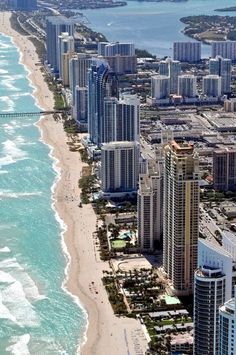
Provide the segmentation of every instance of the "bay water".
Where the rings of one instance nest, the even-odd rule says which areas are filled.
[[[80,306],[77,300],[67,293],[63,285],[66,278],[66,266],[69,260],[63,243],[61,234],[64,227],[53,207],[52,192],[60,173],[53,168],[55,164],[50,152],[50,147],[42,142],[39,129],[35,124],[39,119],[39,115],[32,117],[9,117],[1,118],[0,125],[0,355],[10,354],[21,355],[35,354],[40,355],[66,354],[71,355],[76,353],[77,344],[82,342],[87,321],[85,312]],[[33,88],[27,78],[28,73],[25,67],[19,63],[20,54],[9,38],[0,34],[0,113],[23,112],[36,112],[40,110],[32,96]]]
[[[216,12],[213,10],[226,7],[235,6],[235,0],[189,0],[186,2],[151,2],[127,0],[127,6],[103,9],[83,10],[83,13],[89,21],[87,25],[94,30],[103,33],[109,41],[121,41],[135,43],[137,48],[145,49],[159,57],[172,56],[172,45],[174,41],[185,41],[192,40],[181,32],[185,25],[179,21],[181,17],[196,15],[223,15],[236,16],[236,12]],[[210,56],[210,45],[202,45],[202,54],[204,58]]]

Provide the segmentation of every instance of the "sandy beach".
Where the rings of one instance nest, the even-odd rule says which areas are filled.
[[[109,264],[100,260],[93,234],[96,229],[97,219],[91,205],[84,205],[82,209],[78,207],[80,193],[78,183],[84,163],[81,162],[79,153],[70,151],[67,143],[68,139],[65,133],[61,122],[57,122],[50,116],[44,116],[38,124],[42,134],[43,141],[52,147],[52,154],[57,160],[57,166],[61,171],[61,177],[57,184],[54,194],[55,202],[55,207],[60,217],[67,226],[64,239],[71,260],[68,269],[68,278],[65,286],[70,293],[79,298],[80,302],[87,312],[88,318],[88,328],[86,334],[86,341],[82,347],[78,347],[78,353],[85,355],[138,355],[145,354],[147,343],[140,323],[134,319],[124,318],[119,318],[115,316],[108,300],[107,294],[102,284],[103,270],[109,270]],[[52,110],[54,105],[53,94],[49,90],[38,65],[38,59],[33,43],[26,37],[21,35],[12,29],[9,21],[10,13],[0,13],[0,32],[12,37],[15,44],[21,52],[21,61],[29,69],[29,78],[35,88],[34,95],[41,108],[45,110]]]

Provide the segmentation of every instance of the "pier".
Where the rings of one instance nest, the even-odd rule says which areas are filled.
[[[12,118],[25,117],[42,116],[54,114],[60,114],[66,112],[62,110],[54,110],[52,111],[44,111],[26,112],[12,112],[0,113],[0,119],[3,118]]]

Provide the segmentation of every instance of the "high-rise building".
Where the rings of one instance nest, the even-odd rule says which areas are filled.
[[[148,165],[148,173],[139,175],[138,205],[138,232],[139,244],[142,250],[151,251],[156,249],[160,246],[162,241],[163,227],[162,218],[163,220],[163,179],[162,162],[154,161],[150,161]]]
[[[75,91],[75,104],[73,108],[73,116],[75,119],[81,131],[87,131],[88,125],[88,112],[87,88],[85,87],[76,86]]]
[[[174,60],[180,61],[183,62],[195,63],[200,61],[201,59],[201,43],[199,42],[174,42],[173,47],[173,56]]]
[[[181,64],[179,61],[173,60],[169,60],[169,68],[170,86],[170,94],[177,94],[178,90],[178,78],[181,72]]]
[[[132,43],[127,43],[117,42],[113,43],[105,42],[102,42],[98,43],[98,55],[110,57],[118,55],[125,56],[134,56],[135,54],[135,45]]]
[[[211,57],[214,58],[217,56],[221,56],[221,57],[230,59],[234,62],[236,59],[236,41],[215,41],[217,42],[212,42],[211,47]]]
[[[58,60],[59,76],[62,80],[64,73],[63,74],[64,65],[63,67],[64,61],[64,60],[63,56],[68,53],[68,54],[72,55],[73,52],[74,54],[74,40],[73,36],[70,36],[67,32],[63,32],[62,34],[58,36]]]
[[[133,74],[137,72],[137,57],[134,55],[130,56],[117,54],[118,55],[110,56],[104,56],[104,59],[108,62],[111,69],[113,71],[118,74]]]
[[[208,75],[204,77],[203,78],[203,94],[207,96],[208,97],[221,97],[222,91],[222,79],[220,76],[216,75]]]
[[[111,70],[118,74],[132,74],[137,72],[137,58],[135,54],[135,47],[133,43],[122,43],[118,42],[114,43],[104,42],[99,42],[98,45],[98,54],[104,57],[105,60],[109,63]]]
[[[193,75],[180,75],[178,78],[178,95],[183,96],[181,97],[193,98],[195,97],[197,92],[196,89],[196,77]]]
[[[160,61],[159,66],[159,75],[162,76],[168,76],[170,80],[169,87],[170,94],[177,94],[178,88],[178,76],[180,75],[181,71],[181,63],[178,61],[170,59],[172,58],[168,58],[165,60]]]
[[[58,42],[58,37],[64,32],[68,32],[69,36],[73,36],[74,32],[74,25],[75,21],[67,18],[63,16],[51,16],[46,18],[46,37],[47,57],[47,61],[49,65],[50,65],[53,72],[57,74],[59,70],[59,63]]]
[[[236,353],[236,300],[236,296],[223,304],[219,309],[220,319],[220,344],[219,355],[235,355]]]
[[[163,60],[159,62],[159,75],[164,76],[169,76],[169,61],[167,60]]]
[[[14,10],[21,11],[32,11],[37,9],[37,0],[14,0],[13,3]]]
[[[124,94],[120,100],[113,97],[109,97],[104,99],[104,113],[102,122],[101,135],[101,142],[106,143],[120,141],[139,141],[139,108],[140,102],[136,95]]]
[[[134,142],[113,142],[102,145],[101,152],[101,169],[102,191],[104,197],[117,196],[121,196],[134,193],[137,191],[139,160],[139,147],[138,143]]]
[[[163,224],[163,250],[164,268],[174,290],[177,295],[188,295],[193,293],[194,276],[194,272],[197,266],[197,252],[198,234],[199,212],[199,157],[193,146],[187,143],[178,143],[173,141],[164,148],[165,161],[164,166],[164,209],[163,213],[164,217]]]
[[[236,191],[236,150],[233,145],[232,147],[224,147],[213,150],[213,177],[214,189],[217,191]]]
[[[219,355],[219,317],[218,310],[220,306],[225,300],[225,276],[220,268],[214,268],[207,266],[203,266],[197,270],[195,274],[194,303],[194,355]]]
[[[225,112],[236,112],[236,98],[229,98],[231,99],[226,99],[224,102],[224,108]]]
[[[222,236],[222,245],[203,239],[199,239],[198,246],[198,269],[195,274],[194,307],[194,325],[195,329],[194,348],[194,355],[202,354],[205,355],[219,355],[219,316],[218,307],[233,296],[234,285],[236,280],[236,273],[235,269],[236,261],[236,240],[234,234],[225,231]]]
[[[61,64],[62,68],[62,73],[61,78],[64,86],[67,87],[69,86],[69,66],[70,60],[73,56],[73,52],[67,52],[69,53],[64,53],[62,56]]]
[[[222,86],[221,88],[222,94],[229,94],[231,91],[231,60],[229,59],[225,59],[219,56],[216,57],[209,60],[209,74],[212,75],[217,75],[221,77],[222,79]]]
[[[88,69],[90,68],[92,61],[91,57],[89,55],[82,53],[77,53],[70,59],[69,68],[69,85],[70,89],[72,92],[72,101],[74,104],[75,96],[75,90],[76,86],[79,86],[83,88],[88,86]]]
[[[91,65],[88,71],[88,130],[91,142],[99,146],[101,145],[102,141],[102,134],[104,118],[104,101],[105,97],[118,97],[118,81],[117,77],[114,72],[111,72],[110,68],[107,62],[103,60],[93,60]]]
[[[170,80],[168,76],[158,75],[156,75],[151,77],[151,94],[152,98],[158,100],[168,98],[170,94]]]

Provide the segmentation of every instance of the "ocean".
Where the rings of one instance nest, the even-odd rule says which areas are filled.
[[[87,26],[96,31],[103,33],[109,41],[122,41],[135,43],[137,48],[145,49],[159,57],[172,56],[172,45],[174,41],[181,41],[192,40],[184,35],[180,32],[184,28],[184,24],[179,21],[181,17],[193,15],[229,15],[236,16],[236,12],[227,12],[221,13],[213,10],[224,7],[235,6],[235,0],[190,0],[186,2],[175,3],[171,2],[162,2],[158,3],[152,2],[126,0],[129,5],[121,7],[103,9],[83,10],[83,14],[87,17],[88,21]],[[210,54],[210,45],[202,45],[202,56],[207,58]]]
[[[51,155],[50,147],[42,142],[40,132],[35,123],[39,120],[39,116],[34,117],[1,118],[0,125],[0,355],[10,354],[19,355],[33,354],[42,355],[75,354],[78,343],[82,343],[87,322],[85,311],[80,306],[78,301],[67,293],[63,285],[66,278],[66,268],[69,260],[62,239],[63,223],[56,214],[53,206],[52,193],[60,172],[55,170],[55,162]],[[33,89],[27,77],[27,69],[19,62],[20,54],[12,43],[10,38],[0,35],[0,113],[39,111],[32,93]]]

